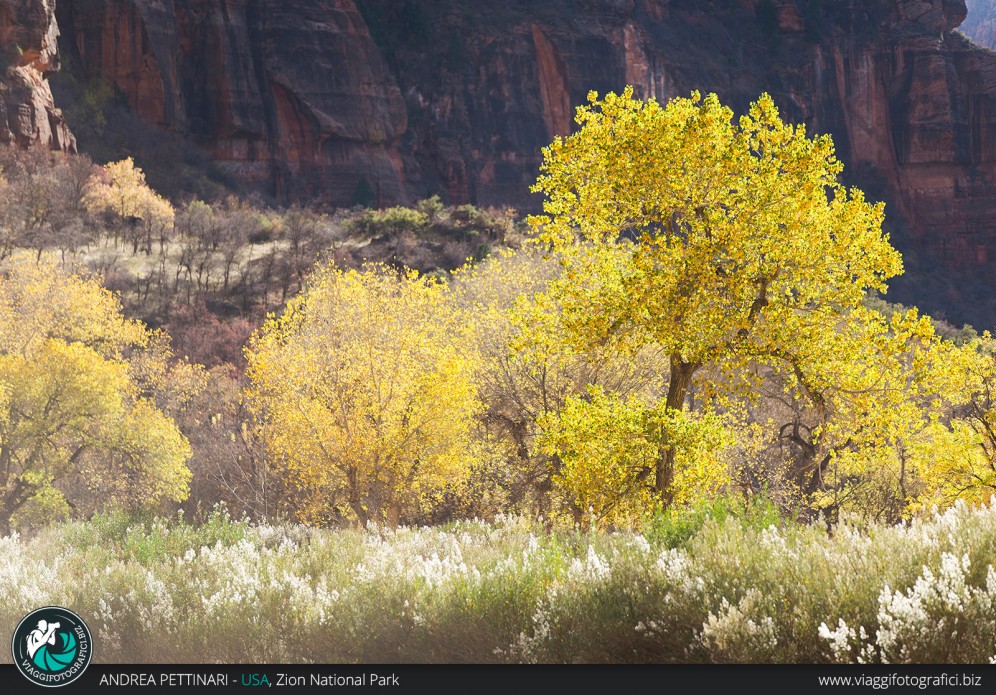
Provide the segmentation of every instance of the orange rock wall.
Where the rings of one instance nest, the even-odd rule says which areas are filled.
[[[0,84],[0,142],[24,145],[39,143],[50,148],[74,151],[76,147],[75,139],[55,105],[45,73],[59,68],[57,40],[58,32],[53,3],[39,0],[1,0],[0,5],[0,50],[2,54],[4,78]]]
[[[548,0],[544,2],[421,0],[59,0],[64,49],[76,52],[84,69],[109,77],[145,122],[188,135],[233,175],[285,200],[317,198],[336,205],[350,204],[363,178],[387,204],[439,192],[453,203],[506,204],[535,209],[538,201],[527,192],[536,175],[542,145],[571,128],[574,109],[592,89],[603,93],[633,83],[639,95],[665,99],[695,90],[715,91],[738,110],[764,90],[771,93],[787,118],[834,136],[851,180],[886,202],[893,226],[906,231],[909,244],[955,268],[996,260],[996,54],[974,46],[954,30],[966,19],[965,0],[701,0]]]

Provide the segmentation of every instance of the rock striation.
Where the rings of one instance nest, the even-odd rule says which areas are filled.
[[[407,109],[399,87],[353,0],[90,0],[86,2],[60,0],[59,19],[66,36],[65,47],[86,73],[109,79],[144,122],[190,136],[237,179],[255,184],[284,199],[326,197],[337,203],[351,199],[361,178],[382,185],[382,198],[391,201],[408,198],[405,173],[397,142],[407,129]]]
[[[55,15],[54,0],[0,0],[0,70],[4,75],[0,89],[0,142],[24,145],[39,143],[48,148],[75,151],[75,139],[54,103],[51,90],[45,76],[48,72],[58,69],[58,29]]]

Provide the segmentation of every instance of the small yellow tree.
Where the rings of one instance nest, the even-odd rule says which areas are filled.
[[[140,244],[144,244],[147,253],[151,253],[152,240],[157,238],[162,246],[173,227],[175,212],[171,204],[147,185],[143,171],[135,165],[130,157],[120,161],[109,163],[102,168],[101,175],[91,178],[84,197],[84,206],[93,214],[110,212],[132,229],[128,234],[133,246],[133,252],[138,252]]]
[[[141,324],[123,318],[117,298],[92,281],[62,274],[55,266],[31,264],[15,266],[6,277],[0,278],[0,529],[57,518],[76,508],[81,512],[105,506],[138,506],[167,500],[182,501],[187,496],[189,445],[169,416],[156,405],[155,397],[163,393],[156,379],[145,378],[151,364],[166,358],[148,351],[151,336]],[[166,382],[172,367],[163,362],[154,371]],[[183,381],[193,389],[196,379]]]
[[[411,272],[401,275],[383,266],[345,272],[329,265],[314,271],[309,289],[289,303],[282,317],[269,319],[247,349],[250,407],[265,424],[264,437],[272,466],[296,494],[293,504],[300,520],[317,524],[345,518],[364,524],[371,520],[393,524],[432,509],[446,491],[464,482],[473,463],[470,433],[479,406],[473,378],[476,360],[447,286]]]
[[[783,384],[782,399],[797,406],[778,431],[781,442],[795,447],[794,478],[815,508],[822,509],[831,516],[844,507],[891,523],[909,516],[928,495],[940,461],[952,453],[953,438],[946,423],[952,408],[963,398],[951,366],[957,351],[935,334],[931,321],[914,310],[897,313],[889,319],[876,311],[856,306],[833,329],[823,333],[821,345],[789,365],[773,365],[769,379]]]
[[[719,417],[708,413],[692,415],[665,408],[663,402],[632,397],[623,398],[594,386],[586,397],[570,396],[560,412],[549,414],[539,420],[546,430],[540,438],[540,449],[561,459],[554,476],[554,483],[569,496],[579,513],[577,519],[582,525],[621,526],[638,524],[658,502],[646,480],[657,458],[661,439],[665,437],[675,451],[675,472],[671,493],[674,504],[685,504],[714,494],[728,479],[727,466],[720,456],[727,434]]]

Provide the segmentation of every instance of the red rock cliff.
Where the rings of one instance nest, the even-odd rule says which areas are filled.
[[[407,199],[403,166],[398,155],[397,140],[407,129],[407,111],[399,89],[353,0],[105,0],[83,3],[61,0],[61,24],[69,35],[68,49],[74,52],[84,70],[107,77],[124,95],[144,122],[191,136],[208,150],[212,158],[239,178],[268,188],[280,197],[328,197],[337,202],[351,198],[360,176],[382,183],[387,200]]]
[[[0,0],[0,70],[3,74],[0,86],[0,142],[15,142],[22,145],[38,143],[56,149],[75,150],[75,140],[55,106],[45,74],[58,68],[57,27],[53,0]]]
[[[350,204],[362,178],[388,203],[440,192],[451,201],[536,206],[526,189],[534,179],[542,145],[569,128],[573,110],[591,89],[603,92],[634,83],[641,95],[664,99],[696,89],[715,92],[739,109],[764,90],[772,93],[786,117],[833,135],[853,181],[887,202],[892,220],[909,231],[917,249],[954,267],[996,261],[996,56],[953,31],[966,18],[965,0],[549,0],[545,2],[417,0],[59,0],[65,50],[74,52],[85,70],[109,77],[146,122],[190,136],[233,174],[285,198],[318,196],[334,204]]]

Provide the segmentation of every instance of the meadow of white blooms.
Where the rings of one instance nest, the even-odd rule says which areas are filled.
[[[420,529],[325,531],[291,525],[255,526],[216,513],[206,525],[193,526],[180,520],[135,523],[118,516],[56,526],[30,538],[0,538],[0,633],[8,634],[27,612],[43,605],[63,605],[81,614],[94,632],[95,660],[106,662],[488,662],[991,662],[996,650],[996,503],[983,509],[960,506],[904,527],[840,526],[831,537],[819,527],[751,528],[734,519],[709,523],[680,547],[670,548],[652,534],[547,532],[528,520],[512,518]]]

